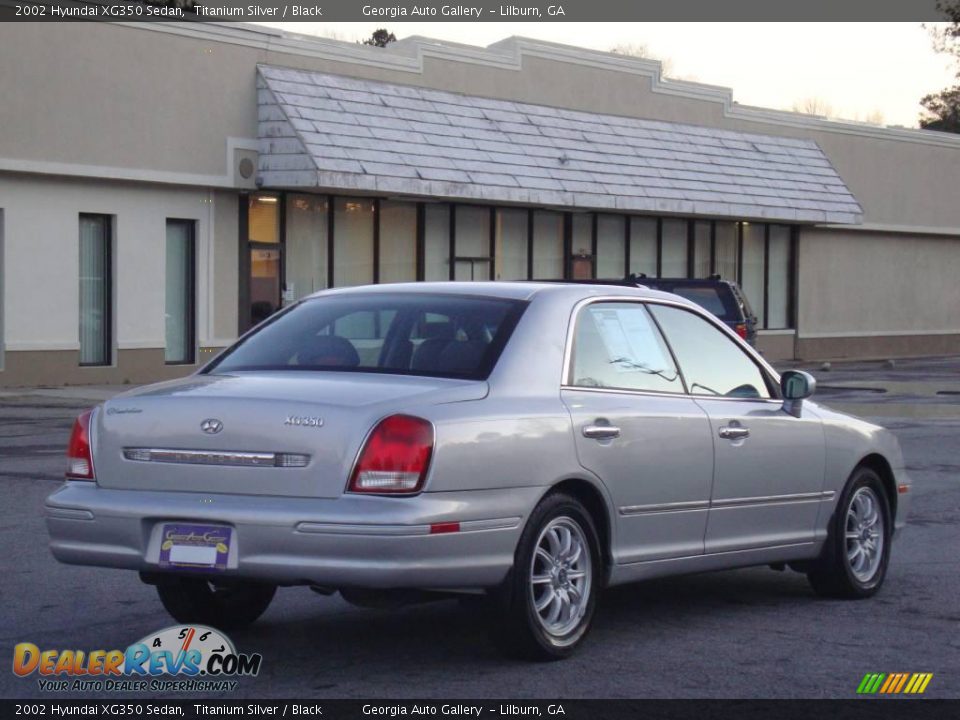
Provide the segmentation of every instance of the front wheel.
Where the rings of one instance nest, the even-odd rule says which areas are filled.
[[[885,578],[891,546],[892,520],[888,497],[879,476],[871,468],[861,467],[854,472],[842,495],[830,527],[823,553],[808,572],[809,581],[818,594],[828,597],[851,599],[865,598],[877,593]]]
[[[273,585],[239,581],[212,582],[204,579],[169,576],[157,582],[156,588],[161,601],[168,613],[178,622],[202,624],[225,630],[240,628],[252,623],[264,613],[273,599],[276,589]]]
[[[513,569],[497,595],[498,621],[495,626],[495,637],[502,649],[511,655],[540,660],[556,660],[570,655],[586,636],[591,624],[602,574],[602,564],[597,533],[591,516],[579,501],[565,494],[557,493],[546,497],[532,513],[518,545]]]

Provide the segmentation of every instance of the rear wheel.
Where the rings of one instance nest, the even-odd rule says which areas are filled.
[[[179,622],[209,625],[221,629],[236,629],[251,624],[266,611],[276,592],[276,587],[272,585],[240,581],[211,582],[205,579],[170,576],[158,581],[156,587],[161,601],[168,613]]]
[[[854,599],[869,597],[876,593],[884,581],[890,554],[892,523],[888,497],[879,476],[871,468],[861,467],[855,471],[845,489],[833,518],[823,553],[808,571],[808,577],[816,593],[828,597]]]
[[[569,656],[585,637],[591,625],[602,574],[602,564],[597,533],[592,518],[580,502],[567,495],[558,493],[546,497],[531,515],[517,548],[514,567],[496,597],[498,621],[495,625],[495,637],[502,649],[512,655],[529,659],[554,660]]]

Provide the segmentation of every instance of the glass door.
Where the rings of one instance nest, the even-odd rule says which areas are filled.
[[[252,327],[269,317],[281,307],[283,284],[283,246],[281,242],[280,219],[282,199],[275,195],[255,194],[248,198],[246,225],[247,246],[245,250],[246,278],[246,295],[241,307],[241,329]]]
[[[255,325],[269,317],[280,307],[281,291],[281,279],[280,275],[281,257],[281,251],[279,246],[268,246],[257,243],[250,243],[250,316],[251,326]]]

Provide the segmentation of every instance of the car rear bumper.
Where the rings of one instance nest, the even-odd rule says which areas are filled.
[[[544,491],[535,487],[447,493],[427,493],[409,498],[346,495],[336,499],[317,499],[104,489],[91,482],[67,482],[46,500],[45,513],[52,553],[60,562],[166,573],[159,565],[162,526],[169,522],[206,523],[233,527],[233,537],[224,575],[279,584],[311,584],[335,587],[448,589],[492,587],[502,581],[511,565],[525,519]],[[457,532],[430,532],[435,523],[461,523]]]

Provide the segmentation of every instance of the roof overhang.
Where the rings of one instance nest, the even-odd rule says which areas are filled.
[[[677,214],[793,222],[861,224],[862,208],[818,145],[809,140],[737,132],[715,128],[584,112],[263,65],[258,67],[259,140],[259,180],[261,187],[418,196],[488,203],[511,203],[551,207]]]

